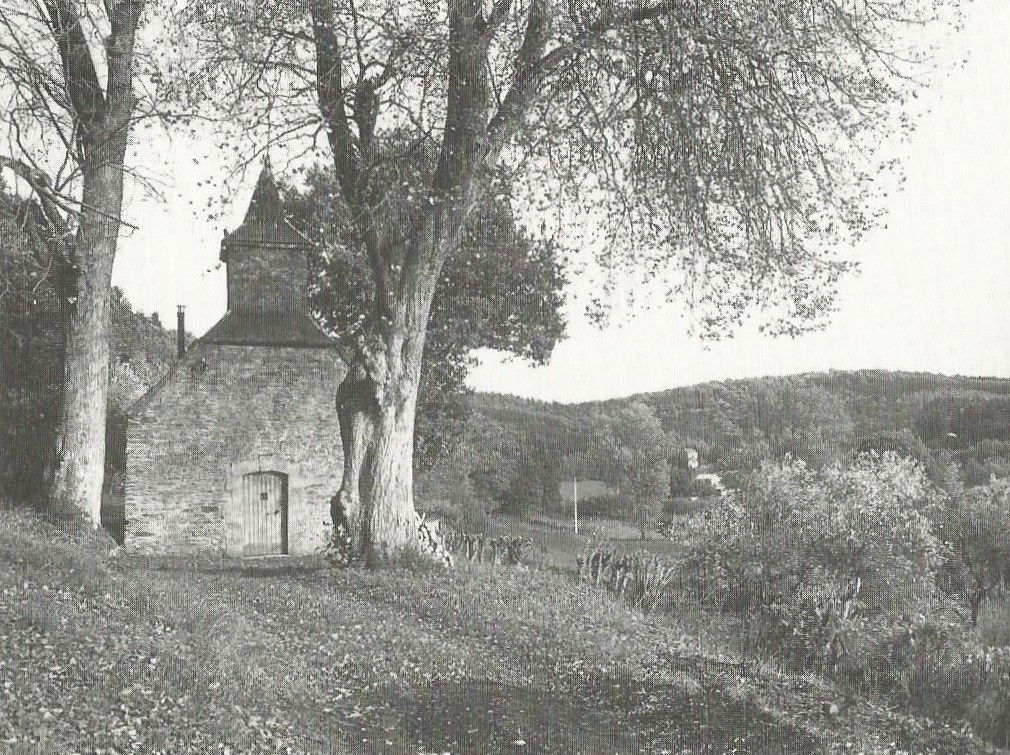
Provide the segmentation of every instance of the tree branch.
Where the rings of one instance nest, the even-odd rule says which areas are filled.
[[[313,0],[310,7],[316,51],[316,86],[320,109],[327,127],[327,136],[332,149],[336,175],[342,194],[361,235],[376,282],[376,306],[381,317],[388,316],[390,308],[390,289],[388,263],[383,257],[371,209],[367,206],[365,180],[361,157],[362,141],[367,139],[369,148],[374,124],[375,99],[366,82],[360,82],[355,92],[355,113],[359,134],[357,139],[349,126],[349,118],[344,100],[345,92],[342,77],[342,62],[340,45],[336,33],[336,21],[331,4],[326,0]]]
[[[673,2],[664,2],[625,10],[618,13],[606,13],[570,40],[561,44],[547,52],[546,47],[549,38],[551,17],[546,0],[533,0],[530,9],[523,44],[515,60],[516,77],[488,126],[488,157],[494,159],[521,123],[541,88],[546,77],[586,50],[609,30],[654,20],[673,13]]]
[[[133,88],[133,66],[136,32],[145,4],[144,0],[110,0],[107,4],[111,29],[111,33],[106,43],[108,68],[107,77],[107,98],[108,110],[107,137],[127,129],[136,103]]]
[[[66,240],[71,234],[69,224],[59,211],[72,212],[52,190],[50,177],[40,170],[21,160],[0,155],[0,168],[6,167],[27,183],[39,199],[43,214],[53,233],[60,238]]]
[[[341,50],[335,31],[336,23],[331,5],[325,0],[312,0],[311,13],[316,53],[316,86],[320,109],[328,128],[328,137],[333,151],[337,178],[345,199],[350,207],[357,209],[360,201],[357,192],[360,169],[357,144],[348,124],[348,118],[344,101]]]
[[[81,25],[80,10],[75,0],[46,0],[49,22],[60,55],[65,86],[79,126],[78,133],[79,143],[87,153],[94,142],[94,135],[107,115],[107,105],[87,40]]]

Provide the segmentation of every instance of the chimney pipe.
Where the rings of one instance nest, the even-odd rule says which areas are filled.
[[[177,305],[177,356],[180,360],[184,356],[186,348],[185,333],[185,305]]]

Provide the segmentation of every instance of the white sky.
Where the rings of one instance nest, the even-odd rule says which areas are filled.
[[[910,143],[899,148],[905,159],[907,182],[902,192],[891,200],[886,228],[869,235],[849,256],[861,263],[861,274],[842,282],[837,312],[825,331],[795,339],[769,339],[748,328],[731,340],[711,345],[687,337],[678,307],[666,306],[625,319],[622,326],[599,331],[580,314],[586,285],[576,279],[570,289],[569,338],[557,346],[549,364],[539,369],[486,352],[469,382],[475,388],[559,401],[591,400],[720,379],[834,369],[880,368],[1010,377],[1010,142],[1010,4],[1002,0],[982,0],[966,4],[966,29],[949,44],[952,58],[968,50],[968,62],[941,78],[920,99],[926,111]],[[140,228],[122,241],[113,280],[142,312],[157,311],[167,326],[175,324],[175,304],[187,304],[187,329],[202,335],[225,311],[224,271],[216,268],[222,227],[207,220],[198,210],[206,194],[195,182],[216,180],[190,145],[174,144],[150,161],[165,182],[166,201],[158,203],[137,191],[127,198],[124,217]],[[240,222],[255,176],[249,175],[247,190],[235,199],[228,227]]]

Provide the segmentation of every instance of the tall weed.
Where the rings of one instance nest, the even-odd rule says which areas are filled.
[[[599,548],[577,558],[578,578],[605,587],[635,607],[648,612],[671,607],[673,594],[670,589],[677,572],[675,567],[667,563],[654,554],[643,553],[625,554],[612,549]]]

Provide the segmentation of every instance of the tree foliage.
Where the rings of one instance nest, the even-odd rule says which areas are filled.
[[[947,720],[969,720],[979,733],[998,743],[1007,741],[1007,648],[988,646],[975,625],[982,602],[993,597],[1006,576],[1007,483],[1001,481],[974,491],[944,490],[933,485],[918,462],[909,456],[869,451],[815,471],[798,461],[767,463],[747,478],[746,484],[689,526],[690,552],[685,579],[702,602],[740,618],[745,650],[774,655],[793,668],[815,670],[835,679],[851,695],[882,695],[908,710]]]
[[[944,536],[958,556],[950,564],[956,587],[964,592],[970,613],[972,625],[976,625],[983,602],[992,597],[1010,580],[1010,542],[1007,535],[1010,530],[1010,479],[994,481],[955,499],[946,511],[941,525]]]
[[[429,318],[420,382],[417,422],[415,426],[415,471],[425,471],[452,451],[462,438],[469,409],[465,379],[472,364],[473,349],[494,348],[541,365],[547,360],[555,343],[564,336],[562,260],[555,245],[542,243],[538,248],[515,220],[507,206],[496,206],[471,219],[460,245],[446,264],[436,290]],[[290,221],[314,242],[310,265],[310,290],[312,311],[330,332],[348,333],[365,317],[374,296],[362,251],[350,236],[350,223],[336,214],[341,206],[333,201],[338,191],[330,174],[317,168],[308,174],[306,190],[285,192],[284,202]]]
[[[698,581],[705,598],[755,621],[756,636],[749,640],[779,649],[793,664],[826,672],[856,673],[861,666],[870,674],[903,674],[909,658],[893,658],[899,665],[887,669],[890,643],[903,634],[910,617],[930,612],[945,551],[927,512],[937,502],[925,476],[913,461],[891,455],[863,456],[847,465],[833,465],[816,472],[797,460],[766,464],[748,478],[745,485],[699,523],[692,556]],[[894,687],[897,677],[873,680]]]
[[[874,155],[884,135],[909,124],[900,107],[916,85],[928,52],[908,47],[904,34],[935,17],[934,3],[838,4],[812,0],[751,5],[597,2],[565,6],[533,0],[492,3],[310,3],[311,16],[300,3],[249,4],[205,0],[190,7],[208,69],[223,79],[228,114],[253,139],[294,143],[310,154],[321,153],[320,137],[329,140],[337,179],[350,192],[336,201],[370,208],[355,221],[375,232],[398,234],[423,216],[427,200],[472,174],[485,184],[480,191],[505,191],[526,210],[569,223],[590,208],[604,219],[598,262],[669,284],[667,294],[685,296],[697,306],[701,327],[713,333],[729,329],[746,310],[758,307],[772,330],[794,332],[826,312],[837,278],[849,267],[830,252],[873,220],[872,178],[883,166],[855,155]],[[469,56],[480,64],[464,69]]]
[[[787,452],[816,468],[872,450],[881,455],[889,451],[921,463],[933,485],[955,493],[960,486],[986,484],[994,473],[997,478],[1008,477],[1010,453],[1003,441],[982,436],[995,423],[980,417],[981,427],[973,431],[978,440],[962,447],[951,447],[937,437],[925,440],[914,425],[919,407],[936,396],[965,391],[994,400],[1010,392],[1010,380],[994,378],[967,378],[927,374],[874,371],[835,372],[708,383],[600,403],[561,405],[508,396],[481,394],[472,395],[473,413],[467,424],[479,439],[467,444],[467,453],[456,463],[473,469],[477,488],[491,500],[500,501],[525,450],[517,438],[536,434],[535,425],[549,422],[568,426],[560,446],[562,480],[576,473],[581,477],[600,478],[605,465],[593,454],[586,434],[580,431],[598,411],[608,412],[624,403],[643,402],[651,406],[669,437],[671,489],[675,494],[690,494],[690,475],[683,449],[696,448],[705,467],[721,474],[728,487],[736,487],[741,478],[767,460],[780,460]],[[530,443],[525,452],[538,448],[550,449],[549,443]]]
[[[951,463],[956,463],[967,484],[984,484],[992,474],[1005,476],[1010,458],[1010,447],[1004,439],[1001,419],[1010,382],[997,378],[972,378],[931,374],[864,370],[844,371],[714,382],[659,392],[641,397],[653,407],[668,431],[708,446],[705,462],[723,471],[754,469],[764,460],[781,458],[786,452],[817,467],[861,450],[896,451],[925,463],[932,480],[941,486]],[[949,437],[957,418],[958,438]]]
[[[45,493],[43,483],[51,463],[61,398],[61,380],[63,368],[63,343],[64,301],[54,289],[49,272],[55,262],[44,239],[46,229],[39,204],[2,192],[0,196],[0,356],[0,491],[5,500],[41,503]]]
[[[633,402],[612,407],[607,412],[599,411],[589,416],[586,430],[590,452],[596,460],[603,478],[617,489],[618,506],[624,515],[638,526],[644,539],[648,528],[654,524],[662,514],[664,502],[670,492],[669,450],[666,436],[653,410],[644,402]]]

